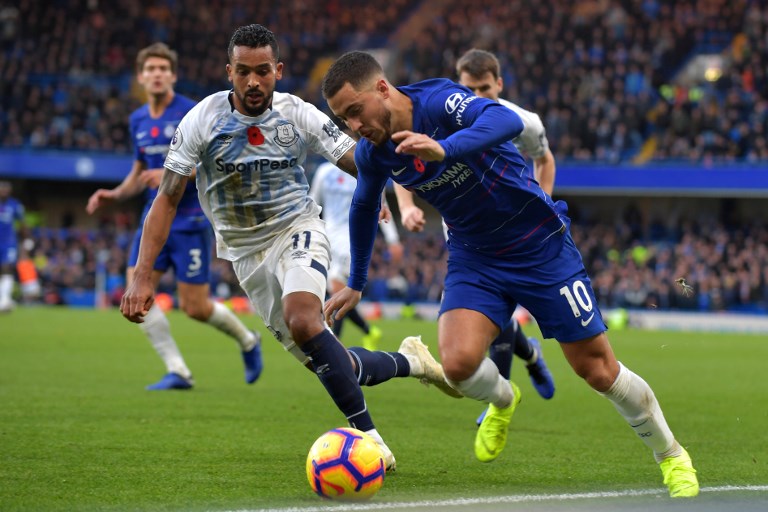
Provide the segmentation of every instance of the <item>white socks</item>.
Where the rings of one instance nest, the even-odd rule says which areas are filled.
[[[609,390],[604,393],[598,393],[609,399],[644,443],[653,450],[657,462],[661,462],[664,458],[679,455],[682,451],[666,422],[657,400],[650,386],[640,377],[619,363],[620,368],[618,376]]]
[[[487,356],[482,362],[474,374],[464,381],[458,382],[446,379],[450,385],[461,392],[464,396],[488,403],[492,403],[495,407],[505,408],[511,405],[514,395],[509,381],[500,375],[497,367]]]
[[[165,364],[167,369],[168,373],[176,373],[188,379],[191,378],[191,373],[186,365],[173,337],[171,336],[169,323],[164,313],[157,304],[153,304],[145,317],[144,322],[138,325],[149,339],[153,347]]]
[[[247,328],[232,311],[222,304],[212,300],[213,304],[212,312],[207,321],[207,323],[235,339],[240,346],[242,351],[247,352],[251,350],[256,344],[258,340],[254,333]]]
[[[10,306],[13,286],[13,275],[9,274],[2,274],[0,277],[0,307]]]

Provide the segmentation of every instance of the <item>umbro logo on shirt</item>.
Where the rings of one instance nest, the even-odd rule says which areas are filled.
[[[220,145],[229,145],[232,141],[234,137],[233,135],[227,134],[221,134],[216,137],[216,142]]]

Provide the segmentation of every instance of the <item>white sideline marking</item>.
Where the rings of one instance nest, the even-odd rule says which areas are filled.
[[[363,504],[359,503],[319,506],[260,509],[244,509],[228,512],[351,512],[401,508],[442,507],[487,504],[514,503],[549,501],[562,501],[597,498],[610,498],[629,497],[666,494],[666,489],[648,489],[646,490],[633,490],[562,494],[517,495],[480,498],[460,498],[444,500],[429,500],[409,502],[372,503]],[[768,485],[757,485],[737,486],[727,485],[729,486],[705,487],[700,489],[701,493],[716,492],[750,491],[768,492]]]

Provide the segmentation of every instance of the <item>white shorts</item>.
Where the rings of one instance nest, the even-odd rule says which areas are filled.
[[[350,273],[351,261],[349,252],[344,252],[338,251],[332,248],[330,268],[328,274],[328,281],[341,281],[346,287]]]
[[[275,238],[271,247],[233,262],[233,267],[241,286],[248,296],[256,311],[277,340],[304,365],[309,359],[293,341],[284,319],[282,301],[285,296],[294,292],[308,292],[317,296],[322,304],[325,299],[329,261],[330,245],[324,229],[324,223],[319,219],[307,219],[301,221]]]

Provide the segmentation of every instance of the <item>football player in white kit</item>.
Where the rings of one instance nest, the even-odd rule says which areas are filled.
[[[326,231],[331,243],[331,261],[328,277],[329,290],[332,295],[345,287],[350,274],[349,210],[356,185],[356,180],[333,164],[326,162],[317,167],[310,189],[310,195],[315,202],[322,207],[322,215],[326,225]],[[374,351],[382,337],[382,331],[376,326],[370,326],[357,309],[353,308],[340,320],[336,320],[333,325],[333,331],[339,338],[344,320],[348,318],[363,331],[363,347]],[[403,249],[395,223],[382,220],[378,224],[387,244],[390,262],[396,265],[402,259]]]
[[[387,469],[394,469],[395,459],[375,428],[359,384],[374,385],[396,377],[412,376],[435,384],[447,393],[453,392],[445,382],[442,369],[417,337],[405,338],[399,352],[373,352],[357,347],[346,350],[324,322],[322,312],[330,250],[319,208],[307,193],[309,188],[303,166],[309,148],[356,177],[353,139],[342,133],[324,113],[294,95],[274,91],[283,69],[276,38],[266,27],[255,24],[237,28],[229,42],[227,73],[233,89],[212,94],[195,106],[182,120],[171,143],[159,192],[146,218],[134,280],[122,299],[121,312],[131,321],[140,323],[155,300],[151,277],[153,263],[165,241],[188,178],[196,167],[196,183],[201,204],[215,231],[218,257],[231,261],[242,288],[274,337],[303,364],[313,369],[351,426],[369,433],[381,446]]]
[[[495,55],[487,51],[476,49],[470,49],[457,61],[456,68],[460,83],[473,91],[475,95],[496,101],[517,113],[520,117],[524,126],[523,131],[512,141],[520,152],[533,160],[534,177],[544,191],[551,195],[553,191],[555,175],[555,159],[550,149],[543,124],[538,115],[500,97],[503,87],[499,62]],[[489,350],[489,355],[503,377],[510,379],[513,354],[524,360],[533,386],[542,398],[549,399],[554,395],[555,389],[554,380],[544,360],[540,344],[534,337],[529,338],[524,335],[518,321],[513,317],[509,324],[493,342]],[[414,204],[412,193],[395,183],[395,189],[401,214],[401,221],[406,228],[412,231],[422,231],[425,222],[423,211]],[[476,419],[479,426],[484,417],[485,411]]]

